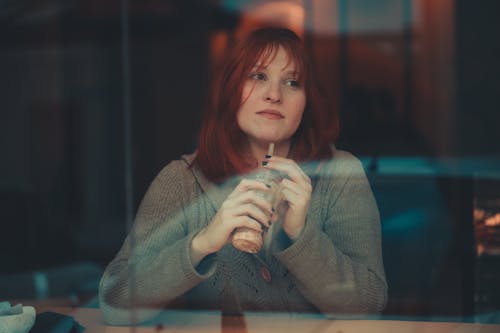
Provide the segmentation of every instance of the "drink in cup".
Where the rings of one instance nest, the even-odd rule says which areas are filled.
[[[235,230],[232,237],[232,245],[236,248],[244,252],[253,253],[259,252],[263,245],[264,241],[264,236],[267,230],[266,228],[261,232],[256,231],[256,230],[244,227],[240,227]],[[270,190],[264,192],[260,191],[257,193],[270,202],[273,207],[275,206],[275,202],[279,191],[279,186],[280,178],[278,174],[272,170],[266,169],[262,170],[258,170],[254,175],[254,179],[264,182]],[[272,156],[274,148],[274,143],[269,145],[268,155]]]

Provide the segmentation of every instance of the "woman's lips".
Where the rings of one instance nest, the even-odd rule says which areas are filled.
[[[263,110],[258,112],[257,113],[257,114],[264,117],[268,119],[281,119],[285,117],[278,111],[274,110]]]

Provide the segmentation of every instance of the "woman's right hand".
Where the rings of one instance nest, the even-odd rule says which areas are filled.
[[[246,227],[261,232],[264,227],[269,227],[269,222],[272,218],[272,205],[257,193],[270,190],[262,181],[247,179],[243,179],[231,193],[222,204],[220,208],[208,226],[201,230],[193,239],[191,247],[193,260],[196,264],[204,257],[209,254],[219,251],[230,239],[232,233],[235,228]]]

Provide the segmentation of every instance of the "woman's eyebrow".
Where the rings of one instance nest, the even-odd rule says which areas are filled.
[[[267,69],[267,66],[261,64],[257,64],[251,68],[253,69],[251,70],[260,70]]]
[[[284,70],[284,74],[286,75],[290,75],[297,76],[300,74],[298,70],[294,69],[290,69],[292,70]]]

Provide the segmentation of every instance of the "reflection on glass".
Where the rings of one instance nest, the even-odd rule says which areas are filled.
[[[481,179],[476,181],[474,203],[474,211],[473,215],[477,255],[480,256],[485,254],[494,255],[500,255],[500,175]]]
[[[474,228],[474,232],[476,244],[475,283],[474,306],[476,315],[486,317],[489,322],[497,322],[499,318],[498,309],[500,306],[500,289],[499,285],[500,277],[500,273],[497,268],[500,267],[500,174],[496,174],[482,175],[476,176],[474,186],[474,210],[473,214]]]

